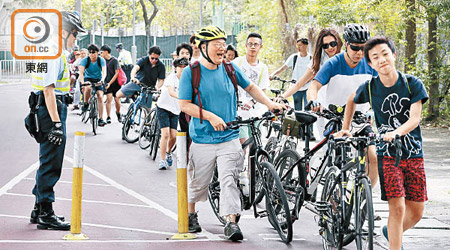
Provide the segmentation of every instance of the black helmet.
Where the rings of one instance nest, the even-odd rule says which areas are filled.
[[[356,24],[349,24],[345,27],[344,31],[343,36],[345,40],[349,43],[363,43],[367,42],[370,38],[370,33],[367,27],[362,25]]]
[[[115,45],[116,49],[123,49],[123,43],[118,43]]]
[[[77,31],[81,33],[86,33],[87,31],[83,28],[81,20],[79,14],[76,12],[63,11],[61,12],[62,18],[62,27],[63,29],[71,32],[75,29]]]
[[[174,68],[175,67],[179,67],[177,66],[185,65],[185,66],[189,65],[189,63],[187,59],[182,57],[183,58],[178,58],[173,61]]]

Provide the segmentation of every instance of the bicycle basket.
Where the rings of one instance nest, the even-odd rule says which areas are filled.
[[[301,138],[303,135],[303,129],[301,128],[301,124],[297,121],[296,121],[295,117],[285,116],[283,121],[282,128],[282,133],[285,135],[287,135],[288,127],[290,131],[289,134],[289,135],[297,138]]]

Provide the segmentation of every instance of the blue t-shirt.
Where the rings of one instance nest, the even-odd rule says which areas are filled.
[[[379,77],[374,77],[371,82],[367,81],[358,88],[354,99],[355,103],[370,103],[370,98],[372,103],[372,108],[374,112],[376,124],[379,133],[383,134],[387,132],[393,131],[408,121],[410,114],[410,105],[422,100],[422,104],[428,100],[428,96],[422,81],[416,77],[409,75],[404,75],[399,72],[399,78],[395,85],[391,87],[385,87],[381,82]],[[420,124],[416,128],[401,138],[402,142],[402,158],[423,158],[423,150]],[[380,156],[395,156],[395,148],[388,144],[382,143],[377,146],[377,154]],[[369,92],[369,82],[370,84],[370,95]],[[407,80],[405,82],[404,76]]]
[[[235,120],[237,113],[237,103],[235,90],[232,81],[228,76],[224,66],[221,63],[218,68],[214,70],[208,69],[199,63],[200,67],[201,77],[199,87],[199,91],[203,109],[209,111],[222,118],[225,123]],[[215,131],[209,121],[205,120],[201,124],[199,118],[192,117],[189,126],[189,132],[193,142],[205,144],[216,144],[233,140],[238,138],[239,134],[239,130],[228,129],[224,131]],[[184,100],[192,100],[192,75],[190,67],[186,67],[183,71],[179,83],[179,99]],[[249,86],[250,82],[246,76],[236,64],[232,63],[234,68],[239,85],[244,89]],[[196,95],[194,103],[198,105],[198,98]]]
[[[334,104],[342,106],[345,105],[348,98],[360,85],[374,76],[379,74],[369,66],[365,58],[360,61],[354,69],[350,67],[345,60],[344,52],[343,52],[329,59],[320,69],[314,79],[321,83],[323,85],[327,85],[327,87],[325,103],[321,103],[326,107],[330,104]],[[369,110],[369,105],[359,106],[357,109],[364,112]]]
[[[99,67],[97,60],[96,62],[93,62],[91,61],[88,68],[85,68],[84,74],[84,78],[100,79],[101,81],[102,75],[102,69],[103,68]],[[81,66],[86,67],[88,58],[90,61],[90,59],[91,58],[87,57],[83,59],[82,59],[80,63]],[[106,66],[106,63],[104,59],[105,58],[99,57],[100,59],[100,63],[102,67]]]

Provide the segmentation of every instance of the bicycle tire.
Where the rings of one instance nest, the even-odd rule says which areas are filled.
[[[90,114],[90,118],[92,126],[93,134],[95,135],[97,134],[98,122],[98,114],[97,99],[92,99],[92,102],[90,106],[91,108]]]
[[[330,222],[325,223],[325,227],[322,234],[322,241],[324,249],[342,249],[343,244],[343,235],[340,231],[340,225],[342,219],[340,215],[339,207],[341,196],[340,194],[341,190],[341,183],[338,174],[339,170],[336,166],[331,166],[328,171],[326,177],[325,183],[323,188],[321,197],[321,201],[329,204],[328,211],[323,215],[332,220]]]
[[[141,125],[144,123],[147,112],[146,108],[142,107],[138,107],[138,108],[135,113],[133,118],[133,110],[128,116],[127,114],[126,120],[122,129],[123,135],[124,140],[129,143],[134,143],[138,141],[139,139],[139,134]]]
[[[359,210],[357,217],[355,214],[355,239],[358,250],[373,250],[374,220],[374,214],[372,196],[372,192],[370,184],[367,178],[362,178],[358,180],[359,186],[356,196],[360,199],[355,200],[355,206],[354,208]],[[367,228],[363,227],[367,224]]]
[[[251,185],[255,185],[255,197],[254,204],[256,204],[260,203],[263,199],[265,195],[265,191],[264,191],[262,178],[261,173],[257,170],[255,168],[255,179],[254,177],[255,183]],[[262,151],[256,152],[257,156],[255,158],[255,166],[261,166],[261,163],[266,162],[272,162],[271,159],[267,153],[268,152]],[[251,161],[250,159],[249,162]]]
[[[269,153],[269,155],[273,158],[271,159],[275,159],[275,150],[277,146],[278,142],[278,138],[274,136],[273,136],[269,138],[264,148],[265,151]]]
[[[212,209],[215,215],[218,219],[221,224],[225,225],[226,223],[226,219],[224,216],[220,216],[220,183],[218,179],[218,176],[217,167],[216,165],[214,172],[211,182],[208,187],[208,191],[207,196],[210,203]]]
[[[155,160],[158,152],[160,140],[161,134],[161,132],[159,128],[156,129],[156,130],[152,144],[153,149],[152,152],[152,159]],[[156,128],[157,127],[160,125],[156,124]]]
[[[289,207],[284,189],[281,183],[278,175],[273,165],[269,162],[262,162],[261,167],[264,173],[264,179],[266,208],[268,213],[269,221],[274,227],[278,233],[283,242],[288,243],[292,241],[293,232],[291,219]]]
[[[295,150],[289,149],[281,152],[275,161],[275,168],[279,176],[285,190],[291,212],[292,218],[292,223],[299,218],[300,211],[302,207],[305,200],[306,184],[305,182],[306,170],[302,165],[298,166],[299,171],[295,172],[293,169],[284,179],[282,177],[286,174],[287,170],[291,168],[301,157]]]
[[[156,119],[156,109],[152,109],[148,115],[147,115],[144,123],[141,127],[139,135],[139,147],[144,150],[148,148],[152,145],[152,141],[154,137],[151,130],[151,125],[152,119]]]

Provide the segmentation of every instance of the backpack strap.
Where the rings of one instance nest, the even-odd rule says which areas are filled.
[[[87,61],[85,69],[87,69],[89,67],[91,62],[89,61],[91,61],[88,55],[86,58]]]
[[[231,62],[228,62],[224,60],[223,62],[224,66],[229,78],[230,78],[232,82],[234,87],[237,100],[237,103],[239,103],[238,85],[238,83],[235,70]]]
[[[293,59],[293,63],[292,70],[296,69],[295,68],[298,57],[298,55],[296,54]]]
[[[412,97],[412,93],[410,89],[409,82],[411,78],[408,79],[406,75],[399,71],[398,72],[403,81],[407,86],[409,94],[410,94],[410,98]],[[372,111],[373,109],[371,94],[371,84],[373,81],[374,77],[372,77],[369,81],[368,88],[369,96],[369,100]]]
[[[199,105],[198,105],[200,109],[199,111],[200,123],[202,123],[203,122],[202,107],[201,99],[199,91],[199,87],[201,75],[201,71],[200,66],[198,61],[193,62],[195,63],[190,64],[190,67],[192,75],[192,82],[191,80],[192,88],[192,102],[193,104],[195,100],[195,96],[197,96],[198,97]]]

